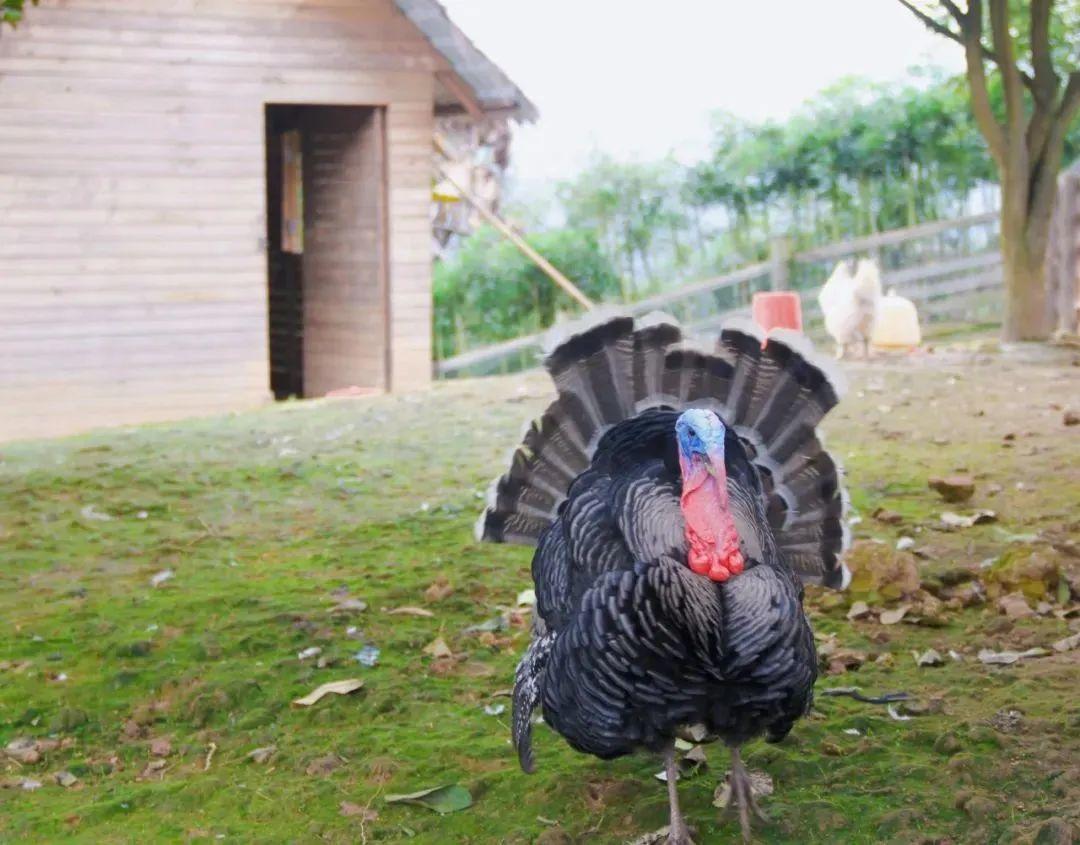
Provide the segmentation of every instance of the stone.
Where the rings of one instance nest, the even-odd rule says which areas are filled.
[[[883,507],[879,507],[874,511],[872,515],[875,520],[884,524],[891,525],[896,525],[901,523],[905,520],[901,514]]]
[[[998,600],[998,609],[1009,618],[1016,619],[1029,617],[1035,615],[1035,613],[1028,603],[1023,593],[1017,592],[1005,595]]]
[[[1067,567],[1061,553],[1052,548],[1041,547],[1029,548],[1011,549],[1005,553],[984,572],[984,579],[988,594],[993,599],[1019,590],[1031,603],[1056,596],[1059,581],[1064,577],[1067,581]]]
[[[574,841],[573,837],[566,831],[560,827],[554,827],[542,832],[535,840],[535,845],[573,845]]]
[[[848,588],[852,599],[870,602],[899,600],[914,595],[921,589],[917,561],[911,553],[894,549],[884,544],[863,541],[855,543],[845,560],[852,573],[852,580]]]
[[[997,804],[993,801],[987,798],[976,795],[967,799],[963,804],[962,809],[973,821],[980,822],[992,818],[995,814]]]
[[[1072,845],[1076,840],[1076,830],[1069,822],[1061,818],[1053,817],[1044,821],[1036,833],[1032,845]]]
[[[946,477],[937,477],[928,479],[928,486],[937,492],[947,503],[960,503],[971,499],[975,491],[975,481],[968,475],[954,475]]]

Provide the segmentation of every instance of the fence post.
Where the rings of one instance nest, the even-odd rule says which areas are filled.
[[[783,291],[790,288],[790,280],[792,257],[792,242],[789,236],[780,236],[772,239],[770,246],[770,286],[772,291]]]

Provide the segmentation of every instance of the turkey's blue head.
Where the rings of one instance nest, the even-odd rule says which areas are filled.
[[[743,571],[744,563],[734,519],[729,508],[724,443],[726,428],[716,413],[702,409],[691,409],[682,413],[675,424],[682,480],[681,507],[685,522],[688,547],[688,565],[695,572],[720,583]]]

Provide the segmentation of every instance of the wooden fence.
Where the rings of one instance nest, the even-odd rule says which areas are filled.
[[[916,301],[922,321],[992,322],[1000,319],[1002,268],[998,237],[998,214],[994,212],[921,224],[792,253],[787,239],[775,240],[769,261],[752,264],[726,274],[679,287],[620,307],[636,316],[660,309],[678,318],[692,334],[708,338],[731,316],[748,313],[752,296],[756,291],[790,289],[801,294],[805,326],[810,335],[821,335],[821,316],[815,297],[838,261],[854,257],[874,257],[882,268],[882,286]],[[543,332],[471,350],[436,363],[436,374],[441,377],[509,372],[536,365]]]

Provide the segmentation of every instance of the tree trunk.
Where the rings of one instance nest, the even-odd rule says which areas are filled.
[[[1003,191],[1003,202],[1001,216],[1001,239],[1006,296],[1003,338],[1007,341],[1044,340],[1048,338],[1051,330],[1045,270],[1047,242],[1053,206],[1034,208],[1017,208],[1019,197],[1007,186]],[[1026,184],[1021,188],[1026,195]]]

